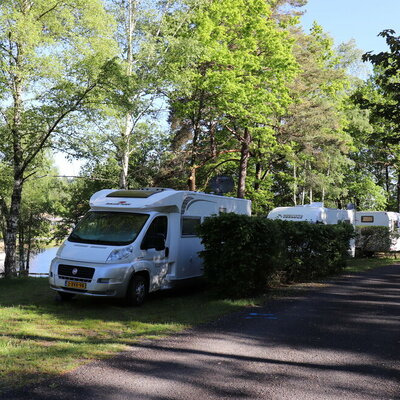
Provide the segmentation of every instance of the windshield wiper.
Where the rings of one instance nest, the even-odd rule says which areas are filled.
[[[89,244],[111,245],[115,245],[115,242],[111,241],[95,239],[85,238],[83,238],[78,235],[74,233],[71,233],[68,239],[69,240],[73,242],[77,242]]]

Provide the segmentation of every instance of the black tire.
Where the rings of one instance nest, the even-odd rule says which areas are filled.
[[[130,306],[140,306],[144,302],[148,292],[147,281],[143,275],[134,275],[129,284],[126,295],[126,304]]]
[[[62,302],[71,300],[75,295],[75,294],[64,292],[59,292],[61,291],[57,292],[57,300]]]

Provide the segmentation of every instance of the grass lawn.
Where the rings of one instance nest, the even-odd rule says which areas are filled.
[[[266,298],[239,300],[217,300],[201,289],[170,292],[160,292],[150,296],[146,303],[140,308],[123,307],[116,300],[78,297],[70,302],[62,303],[56,302],[54,292],[49,289],[47,278],[24,278],[8,280],[0,279],[0,391],[32,383],[36,383],[63,373],[91,360],[107,357],[125,349],[137,341],[148,338],[159,338],[214,319],[221,315],[239,310],[243,307],[261,304]],[[376,259],[357,259],[350,261],[345,273],[361,271],[383,265],[394,264],[398,260]],[[286,287],[283,291],[279,289],[270,292],[268,296],[277,297],[287,295],[292,289]]]
[[[400,260],[395,259],[391,258],[356,258],[347,260],[347,266],[344,272],[347,273],[361,272],[378,267],[382,266],[395,264],[400,263]]]
[[[89,360],[107,357],[142,339],[162,337],[211,320],[223,314],[239,310],[244,306],[256,304],[254,300],[231,301],[214,299],[201,289],[172,292],[160,292],[150,296],[142,307],[124,307],[116,300],[78,297],[69,302],[63,303],[55,302],[55,293],[49,289],[47,278],[20,278],[9,280],[0,279],[0,391],[43,380],[67,371]]]

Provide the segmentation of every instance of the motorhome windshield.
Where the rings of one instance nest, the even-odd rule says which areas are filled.
[[[140,232],[149,216],[148,214],[117,212],[89,211],[69,236],[68,240],[72,242],[76,242],[109,245],[126,245],[133,242]]]

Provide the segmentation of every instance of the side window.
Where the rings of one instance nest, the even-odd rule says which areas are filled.
[[[151,223],[141,244],[141,249],[143,250],[151,248],[155,248],[157,250],[163,250],[165,247],[165,241],[167,237],[168,223],[167,216],[159,216],[154,219]]]
[[[374,221],[374,216],[361,216],[361,222],[364,223],[373,223]]]
[[[183,217],[182,220],[182,236],[197,236],[196,229],[201,223],[201,218],[199,217]]]

